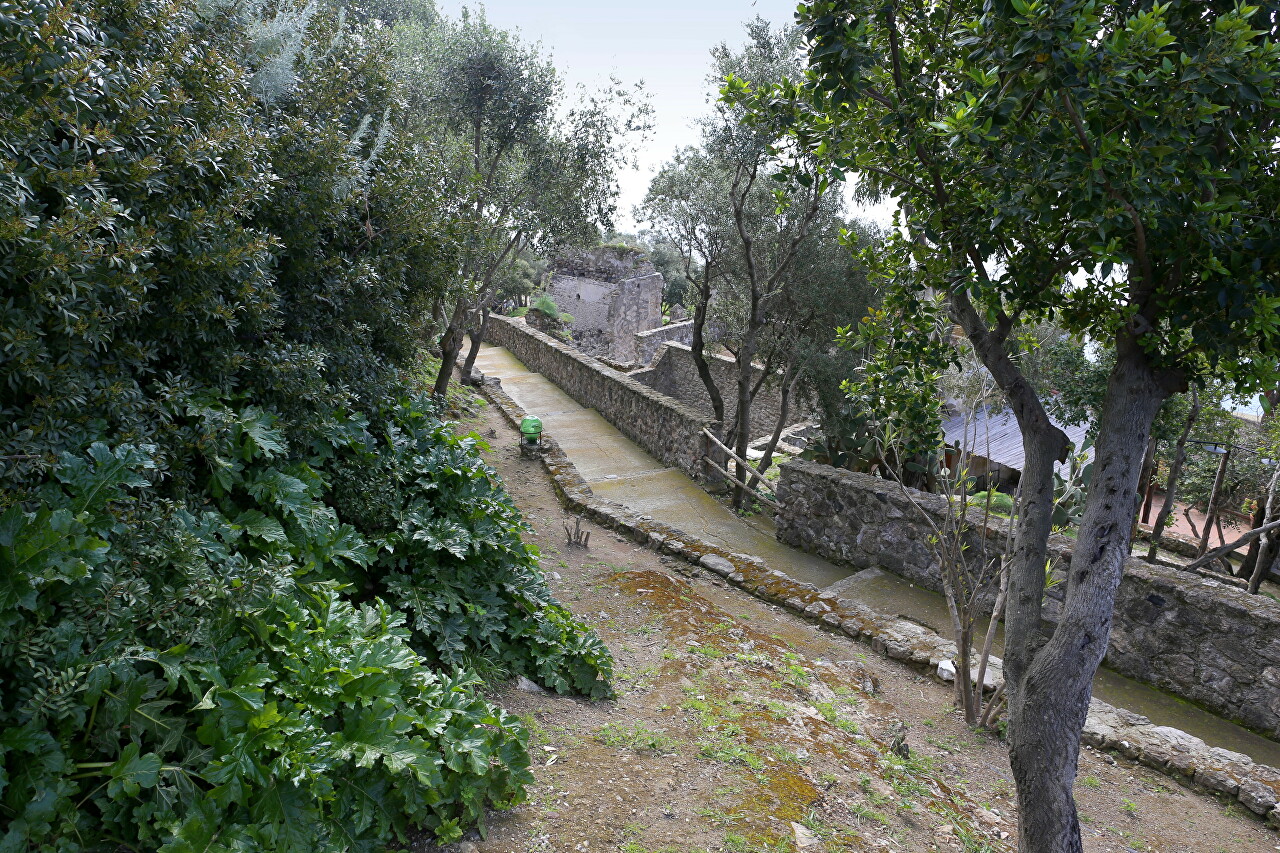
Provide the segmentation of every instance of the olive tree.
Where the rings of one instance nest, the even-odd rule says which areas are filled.
[[[725,403],[706,362],[706,325],[714,296],[719,313],[715,341],[729,350],[734,360],[734,417],[724,430],[726,442],[740,458],[747,456],[753,402],[764,381],[778,381],[773,374],[781,365],[771,363],[766,350],[766,328],[779,320],[805,276],[797,273],[797,263],[811,251],[821,230],[830,235],[841,211],[841,199],[828,176],[811,167],[817,162],[805,150],[787,150],[783,139],[769,128],[747,125],[742,108],[723,102],[702,123],[701,146],[678,154],[653,180],[641,213],[651,227],[682,253],[693,292],[687,296],[694,302],[694,360],[718,421],[725,423]],[[738,52],[723,44],[712,50],[712,82],[737,74],[761,83],[773,83],[799,71],[800,32],[793,27],[775,31],[762,18],[747,23],[748,41]],[[788,169],[804,174],[806,182],[788,184],[773,180]],[[741,506],[745,493],[741,485],[735,489],[734,505]],[[739,463],[736,478],[745,482],[749,472]],[[784,369],[780,382],[792,382]]]
[[[601,228],[610,226],[616,192],[615,168],[626,160],[625,137],[647,127],[648,105],[638,94],[614,82],[609,89],[569,102],[557,70],[535,45],[526,45],[517,35],[491,25],[482,13],[464,11],[459,20],[442,17],[429,26],[409,19],[397,31],[398,66],[409,87],[411,105],[449,163],[444,190],[456,202],[461,253],[452,293],[436,307],[443,331],[440,343],[442,365],[433,390],[440,396],[447,389],[464,337],[494,296],[501,270],[525,249],[545,255],[563,244],[594,244]]]
[[[726,95],[788,128],[798,144],[824,157],[834,170],[856,172],[911,206],[905,223],[921,240],[896,239],[894,277],[905,289],[937,292],[1006,397],[1019,423],[1026,455],[1006,612],[1005,674],[1009,693],[1009,745],[1020,810],[1020,850],[1080,851],[1081,842],[1072,789],[1093,676],[1107,649],[1115,595],[1128,554],[1140,472],[1153,420],[1164,399],[1213,373],[1246,388],[1271,387],[1280,337],[1276,272],[1277,43],[1276,9],[1182,0],[1167,3],[1021,0],[919,3],[896,0],[813,0],[799,10],[808,38],[811,71],[804,82],[770,91],[732,81]],[[1066,581],[1061,617],[1048,638],[1041,634],[1046,550],[1053,506],[1053,468],[1070,446],[1016,360],[1013,330],[1025,320],[1050,320],[1109,349],[1114,358],[1101,404],[1092,481]]]

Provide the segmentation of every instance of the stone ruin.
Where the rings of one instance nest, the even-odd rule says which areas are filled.
[[[624,246],[603,246],[577,254],[560,257],[553,261],[547,291],[561,311],[574,317],[568,327],[576,347],[587,354],[619,363],[631,363],[637,360],[636,334],[660,327],[662,323],[663,280],[642,250]]]

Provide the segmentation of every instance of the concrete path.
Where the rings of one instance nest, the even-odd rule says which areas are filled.
[[[584,408],[542,375],[530,371],[506,349],[483,344],[475,366],[487,376],[500,377],[503,389],[522,409],[542,419],[546,433],[555,439],[596,494],[735,552],[759,556],[770,565],[802,581],[825,587],[849,576],[851,572],[776,541],[772,520],[762,517],[741,518],[705,492],[679,469],[664,466],[592,410]]]

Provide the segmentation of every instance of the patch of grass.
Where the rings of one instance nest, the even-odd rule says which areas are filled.
[[[1139,810],[1138,806],[1133,801],[1125,800],[1121,806],[1121,810],[1133,817],[1137,817]]]
[[[854,722],[840,716],[839,712],[834,703],[826,702],[818,702],[813,705],[827,722],[835,726],[841,730],[849,734],[856,734],[860,731],[858,725]]]
[[[1080,784],[1087,788],[1093,789],[1097,789],[1102,786],[1102,782],[1098,777],[1089,775],[1080,779]]]
[[[780,744],[772,743],[767,745],[766,750],[779,760],[785,763],[802,764],[808,759],[803,758],[797,753]]]
[[[787,718],[790,714],[790,709],[785,705],[779,702],[772,700],[768,700],[762,705],[765,709],[774,720],[782,720]]]
[[[951,735],[940,737],[926,736],[924,741],[948,753],[956,753],[960,752],[964,749],[976,745],[972,742],[961,739]]]
[[[679,741],[667,735],[662,731],[650,729],[641,722],[628,726],[612,723],[603,726],[595,733],[594,738],[603,745],[616,748],[629,748],[636,752],[665,753],[679,752]]]
[[[530,734],[530,745],[532,746],[547,740],[547,735],[545,731],[532,713],[518,715],[518,718]]]
[[[858,819],[870,821],[886,826],[890,825],[890,820],[885,814],[867,806],[857,803],[849,804],[849,811]]]
[[[876,792],[871,783],[871,778],[865,774],[861,774],[859,780],[859,785],[863,792],[873,805],[884,805],[890,802],[888,798]]]
[[[700,808],[694,813],[705,819],[714,826],[722,827],[734,825],[740,819],[740,815],[727,813],[720,810],[708,808]]]
[[[784,683],[794,688],[801,689],[808,687],[812,680],[812,676],[807,670],[800,666],[795,664],[790,664],[785,667],[783,679]]]
[[[791,853],[793,845],[789,838],[780,838],[772,840],[757,836],[745,836],[734,834],[726,834],[725,839],[725,848],[732,853]]]
[[[700,853],[700,851],[683,851],[679,848],[671,846],[665,846],[657,848],[650,848],[636,841],[628,841],[620,846],[619,850],[623,853]]]
[[[756,771],[764,770],[765,762],[747,747],[733,738],[720,733],[715,732],[699,739],[700,757],[729,764],[739,764]]]
[[[693,646],[689,648],[690,653],[712,659],[722,658],[726,656],[725,652],[717,648],[709,646],[703,646]]]
[[[733,659],[741,663],[751,665],[766,666],[772,663],[771,659],[765,654],[757,653],[744,653],[740,652],[733,655]]]

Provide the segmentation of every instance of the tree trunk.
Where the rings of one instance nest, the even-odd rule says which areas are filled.
[[[471,342],[471,346],[466,357],[462,370],[464,381],[470,381],[470,377],[488,326],[491,311],[485,307],[482,311],[482,318],[478,330],[472,330],[468,332]]]
[[[791,376],[784,375],[780,395],[779,413],[774,430],[764,450],[758,469],[761,474],[766,473],[771,466],[774,453],[789,419],[790,405],[790,396],[800,371],[796,370]],[[760,477],[754,477],[749,484],[753,488],[759,488],[760,482]]]
[[[1078,818],[1072,794],[1076,774],[1081,733],[1088,711],[1093,677],[1107,649],[1115,599],[1129,547],[1133,521],[1138,510],[1138,482],[1151,425],[1166,394],[1134,341],[1121,339],[1103,405],[1091,484],[1068,575],[1060,620],[1049,640],[1036,651],[1026,672],[1017,672],[1009,707],[1010,762],[1017,785],[1020,853],[1078,853],[1082,849]]]
[[[1258,594],[1262,582],[1271,572],[1280,571],[1280,537],[1270,537],[1259,551],[1259,558],[1249,582],[1248,591],[1252,594]]]
[[[464,328],[467,312],[466,299],[460,298],[454,310],[448,325],[441,338],[441,366],[433,387],[433,394],[437,397],[443,398],[447,392],[464,338]]]
[[[1255,542],[1258,547],[1255,564],[1251,570],[1248,589],[1251,594],[1257,594],[1264,577],[1275,568],[1274,564],[1280,556],[1280,537],[1268,532]],[[1277,489],[1280,484],[1280,469],[1277,469],[1268,486],[1265,504],[1260,498],[1259,505],[1263,507],[1262,513],[1265,521],[1271,520],[1279,508],[1276,504]]]
[[[1157,441],[1154,436],[1149,439],[1147,451],[1143,461],[1142,469],[1139,480],[1139,488],[1142,500],[1141,517],[1141,522],[1145,523],[1149,520],[1150,509],[1153,497],[1153,491]],[[1135,526],[1138,522],[1135,517]]]
[[[1214,522],[1217,517],[1222,486],[1224,481],[1231,454],[1229,446],[1227,452],[1222,455],[1215,476],[1205,516],[1204,528],[1201,534],[1197,552],[1197,556],[1203,555],[1207,550]]]
[[[748,328],[737,356],[737,375],[736,392],[737,402],[735,420],[736,433],[734,447],[735,454],[746,460],[750,440],[753,379],[752,373],[756,346],[756,329]],[[741,483],[735,484],[733,502],[734,509],[741,509],[746,496],[746,489],[740,484],[747,482],[751,473],[740,463],[736,463],[735,471]]]
[[[1151,544],[1146,559],[1153,562],[1157,557],[1160,540],[1175,505],[1179,481],[1186,458],[1186,447],[1190,433],[1201,411],[1201,406],[1197,389],[1191,388],[1192,404],[1182,431],[1177,442],[1166,485],[1165,497],[1151,534]]]
[[[1235,573],[1237,577],[1246,579],[1251,578],[1258,560],[1259,550],[1261,546],[1261,537],[1251,542],[1239,570]],[[1250,522],[1251,530],[1262,526],[1267,522],[1266,513],[1266,502],[1260,498],[1256,502],[1255,509]]]
[[[724,433],[725,423],[725,408],[722,395],[712,376],[706,357],[705,327],[711,294],[711,278],[705,267],[702,279],[698,286],[697,299],[694,309],[691,344],[691,355],[698,374],[703,384],[711,404],[714,419],[720,425],[721,437],[727,440],[728,436]],[[729,467],[727,458],[724,467]],[[714,452],[710,447],[708,453]]]

